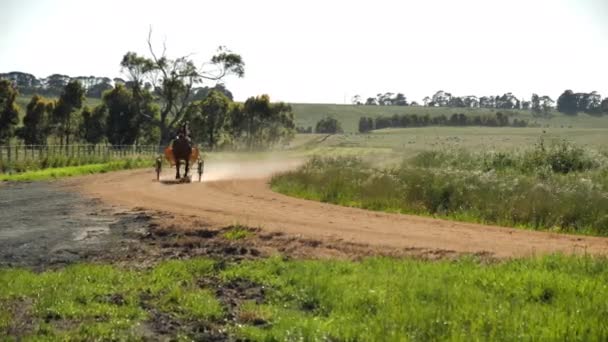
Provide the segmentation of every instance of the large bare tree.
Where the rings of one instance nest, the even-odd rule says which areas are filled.
[[[155,51],[152,42],[152,30],[150,29],[147,41],[150,57],[140,56],[133,52],[126,52],[120,65],[129,78],[128,86],[132,89],[135,103],[132,109],[160,128],[160,148],[169,143],[177,126],[183,118],[189,103],[193,95],[193,89],[196,85],[205,81],[217,81],[229,75],[244,76],[244,62],[241,56],[229,50],[225,47],[219,47],[216,54],[209,61],[197,66],[190,55],[173,58],[167,57],[165,43],[160,54]],[[158,116],[151,116],[143,112],[144,102],[151,97],[160,105],[160,112]]]

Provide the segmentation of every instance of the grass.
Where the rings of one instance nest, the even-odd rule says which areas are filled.
[[[148,159],[137,158],[133,159],[119,160],[105,163],[74,166],[51,168],[40,170],[11,174],[0,174],[0,181],[38,181],[55,179],[59,178],[109,172],[151,166],[154,162]]]
[[[297,170],[277,175],[271,180],[271,186],[275,191],[302,198],[373,210],[435,216],[451,219],[537,229],[608,236],[608,158],[604,154],[563,143],[549,148],[539,143],[535,149],[529,149],[522,152],[472,152],[457,150],[442,150],[431,152],[423,152],[397,166],[378,167],[371,163],[352,157],[336,157],[314,158]]]
[[[105,265],[83,264],[71,266],[57,271],[49,271],[38,274],[22,269],[0,269],[0,332],[0,336],[18,335],[27,339],[62,340],[118,340],[133,339],[141,333],[138,329],[141,323],[150,318],[150,313],[142,307],[148,306],[170,315],[194,317],[205,319],[221,316],[220,304],[207,290],[198,288],[195,281],[213,271],[214,262],[206,259],[176,262],[170,261],[162,263],[149,271],[137,271],[120,269]],[[12,331],[17,327],[22,327],[17,331]]]
[[[252,231],[246,227],[236,224],[238,225],[233,226],[228,230],[223,233],[222,234],[223,237],[229,240],[237,241],[238,240],[245,239],[253,235]]]
[[[21,269],[0,269],[0,335],[27,340],[142,340],[152,318],[158,311],[179,322],[175,334],[191,339],[196,337],[184,328],[188,326],[212,326],[229,332],[231,337],[256,341],[337,340],[344,341],[465,340],[605,340],[608,336],[608,326],[604,323],[608,317],[608,259],[585,256],[550,256],[488,263],[471,257],[431,262],[413,259],[369,258],[358,262],[330,260],[286,260],[279,257],[226,264],[206,259],[178,260],[164,262],[149,270],[132,270],[109,266],[90,264],[75,265],[59,270],[36,273]],[[215,296],[216,290],[201,284],[210,284],[206,280],[216,279],[220,287],[243,279],[266,288],[263,301],[246,300],[236,301],[236,321],[226,320],[228,311]]]
[[[608,336],[608,328],[603,322],[608,316],[608,309],[601,298],[608,296],[608,268],[605,260],[582,257],[553,256],[539,259],[519,260],[487,265],[468,258],[455,261],[430,262],[374,258],[358,263],[343,261],[286,261],[274,258],[259,262],[246,262],[222,273],[228,279],[246,278],[268,286],[273,290],[267,303],[256,306],[250,304],[244,308],[250,316],[256,314],[271,324],[261,328],[245,325],[237,329],[240,336],[254,340],[277,341],[291,340],[390,341],[417,340],[518,340],[525,339],[548,340],[602,340]]]

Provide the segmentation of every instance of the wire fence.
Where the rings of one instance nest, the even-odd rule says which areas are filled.
[[[58,156],[75,158],[88,157],[96,157],[106,159],[112,159],[141,156],[154,156],[158,154],[158,146],[152,145],[89,145],[74,144],[70,145],[0,145],[0,162],[34,161]]]

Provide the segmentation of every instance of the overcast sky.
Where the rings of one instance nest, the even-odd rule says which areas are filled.
[[[166,39],[169,57],[190,54],[201,63],[210,58],[217,46],[224,45],[243,56],[246,63],[246,73],[244,79],[228,78],[224,81],[238,101],[255,94],[268,93],[272,99],[293,102],[345,103],[354,95],[373,96],[379,92],[402,92],[411,100],[418,101],[440,89],[459,95],[494,95],[509,92],[528,98],[534,92],[555,98],[566,88],[576,91],[597,91],[608,97],[608,0],[503,0],[329,1],[252,1],[106,0],[102,1],[56,0],[0,0],[0,72],[23,71],[43,78],[55,72],[72,76],[90,75],[114,77],[121,76],[119,62],[126,51],[147,53],[146,39],[149,27],[153,26],[153,39],[159,48]]]

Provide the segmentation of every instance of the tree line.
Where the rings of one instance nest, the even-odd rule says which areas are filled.
[[[551,109],[555,107],[556,103],[551,97],[544,95],[533,94],[529,101],[520,99],[510,92],[502,95],[477,97],[472,95],[468,96],[455,96],[448,92],[440,90],[431,96],[426,96],[423,100],[423,105],[427,107],[477,108],[508,109],[515,109],[530,110],[537,114],[548,114]],[[594,91],[590,93],[575,93],[571,90],[566,90],[557,100],[557,110],[563,113],[573,115],[579,112],[583,112],[597,115],[608,114],[608,98],[602,99],[601,95]],[[369,97],[365,100],[359,95],[355,95],[352,99],[352,103],[356,105],[401,106],[419,106],[418,102],[412,101],[411,103],[407,101],[407,97],[402,93],[397,93],[387,92],[385,93],[379,93],[374,97]]]
[[[242,104],[233,102],[231,93],[220,83],[211,88],[197,86],[204,81],[219,81],[229,75],[244,76],[244,62],[239,55],[221,46],[209,62],[198,68],[188,56],[169,58],[164,52],[158,55],[151,44],[151,31],[148,40],[150,56],[143,56],[128,51],[120,62],[122,71],[127,75],[127,80],[103,91],[100,104],[92,109],[84,105],[87,89],[79,79],[71,79],[62,87],[58,100],[51,100],[35,93],[27,106],[22,127],[18,128],[18,109],[15,102],[18,92],[15,81],[0,80],[0,144],[9,143],[11,138],[18,137],[26,144],[45,144],[52,135],[63,145],[78,140],[93,144],[106,142],[113,145],[154,144],[165,146],[173,139],[179,125],[189,120],[194,141],[212,149],[219,147],[248,148],[261,148],[290,140],[295,132],[294,116],[291,107],[284,103],[271,103],[268,95],[250,97]]]
[[[107,143],[114,145],[157,144],[161,136],[160,131],[151,121],[145,120],[145,116],[159,117],[159,106],[150,98],[142,102],[135,102],[133,89],[120,84],[103,94],[101,104],[91,108],[84,105],[85,91],[78,80],[70,81],[56,100],[46,98],[37,94],[33,95],[26,108],[21,127],[17,128],[19,121],[18,109],[16,103],[18,92],[14,85],[8,80],[0,80],[0,144],[7,144],[11,138],[16,137],[28,145],[46,145],[50,137],[57,139],[60,145],[67,145],[76,141],[92,144]],[[292,138],[295,132],[293,114],[290,106],[283,103],[271,103],[268,95],[251,97],[242,104],[234,102],[220,90],[212,89],[201,100],[189,102],[182,121],[189,121],[193,139],[207,148],[232,147],[263,148]],[[132,107],[140,105],[138,109]]]
[[[358,129],[360,133],[366,133],[374,129],[393,128],[419,127],[432,126],[475,126],[498,127],[524,127],[528,126],[528,121],[516,118],[512,120],[505,114],[498,112],[494,115],[466,115],[462,113],[455,113],[448,117],[444,115],[435,116],[410,114],[387,116],[379,116],[375,118],[367,117],[361,117],[359,121]]]

